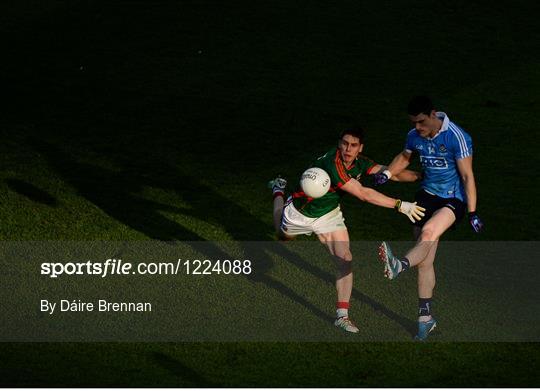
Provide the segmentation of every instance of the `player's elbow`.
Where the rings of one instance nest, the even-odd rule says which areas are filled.
[[[460,174],[462,182],[465,184],[472,182],[474,182],[474,174],[473,176],[472,172],[465,172],[465,173]]]

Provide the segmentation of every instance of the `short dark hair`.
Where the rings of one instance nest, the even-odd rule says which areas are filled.
[[[345,135],[350,135],[359,139],[360,144],[364,144],[364,137],[365,137],[363,128],[362,128],[358,126],[353,126],[355,127],[351,127],[344,130],[340,133],[339,137],[340,141]]]
[[[434,106],[430,98],[424,95],[420,95],[414,97],[409,101],[407,110],[408,114],[414,116],[418,115],[422,113],[428,115],[434,110]]]

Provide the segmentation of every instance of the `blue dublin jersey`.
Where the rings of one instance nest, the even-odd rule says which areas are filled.
[[[408,132],[405,150],[410,153],[414,151],[418,152],[423,171],[424,178],[420,186],[428,192],[443,198],[457,198],[466,203],[466,195],[464,189],[457,167],[457,160],[472,156],[473,151],[471,138],[464,130],[454,123],[450,121],[446,114],[442,112],[437,112],[437,117],[443,121],[440,131],[432,138],[422,138],[414,128]]]

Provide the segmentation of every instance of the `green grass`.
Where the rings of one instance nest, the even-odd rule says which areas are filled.
[[[255,387],[263,384],[269,387],[305,386],[310,387],[430,387],[437,385],[452,387],[498,387],[502,386],[525,387],[538,383],[538,359],[537,348],[528,344],[441,344],[419,345],[396,343],[347,344],[343,343],[295,344],[245,343],[241,344],[77,344],[34,344],[30,354],[28,345],[10,345],[0,353],[5,365],[0,369],[3,379],[16,378],[19,386],[37,386],[46,384],[52,386],[162,386],[191,387],[202,386]],[[261,372],[267,373],[262,381]]]
[[[442,110],[471,133],[475,144],[475,170],[479,191],[479,212],[486,223],[486,233],[475,237],[465,223],[444,236],[447,241],[538,241],[539,211],[533,207],[540,194],[535,183],[540,163],[535,144],[539,134],[540,86],[538,4],[532,1],[513,1],[511,6],[484,1],[413,4],[405,1],[366,3],[345,1],[335,4],[320,2],[225,3],[216,1],[133,2],[70,1],[28,2],[2,10],[0,27],[5,51],[1,69],[10,79],[3,87],[7,100],[0,123],[0,239],[5,240],[82,240],[271,241],[273,237],[267,181],[279,172],[292,179],[317,155],[327,150],[343,127],[360,122],[368,131],[365,154],[385,164],[401,149],[409,126],[403,107],[412,94],[430,93]],[[1,344],[1,385],[38,386],[539,386],[538,343],[436,343],[420,346],[409,343],[115,343]],[[438,265],[437,311],[448,326],[438,339],[460,340],[459,321],[471,322],[465,307],[469,295],[481,292],[475,305],[484,310],[493,302],[505,309],[534,288],[534,270],[522,260],[497,262],[489,280],[480,283],[475,274],[483,265],[461,259]],[[277,323],[281,314],[302,314],[294,323],[307,320],[335,331],[318,313],[332,315],[331,265],[306,259],[290,265],[273,259],[253,295],[272,298],[271,313]],[[357,253],[354,310],[360,320],[366,313],[366,338],[396,331],[408,342],[408,333],[373,309],[374,300],[414,325],[414,274],[388,289],[368,255]],[[407,221],[393,212],[347,199],[343,205],[352,240],[411,240]],[[537,325],[539,311],[533,293],[522,301],[524,318]],[[410,200],[417,186],[392,184],[383,191]],[[236,286],[224,280],[222,288],[233,297],[250,289],[247,278]],[[489,314],[487,328],[497,334],[496,314]],[[514,320],[501,316],[501,325],[509,328]],[[391,292],[404,296],[405,306]],[[24,296],[24,285],[15,291]],[[396,372],[395,364],[408,370]]]

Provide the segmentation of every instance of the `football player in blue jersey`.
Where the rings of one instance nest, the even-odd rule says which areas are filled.
[[[385,241],[379,247],[379,257],[385,268],[385,276],[389,279],[394,279],[402,272],[411,267],[418,267],[418,289],[419,303],[417,340],[425,340],[437,324],[432,315],[431,304],[435,282],[434,260],[439,239],[444,232],[461,220],[467,210],[469,222],[473,230],[478,233],[482,230],[483,224],[476,211],[477,203],[477,193],[472,164],[473,147],[471,137],[460,127],[450,120],[445,113],[436,111],[430,99],[425,96],[416,96],[409,102],[408,109],[409,118],[414,127],[407,135],[405,149],[394,158],[388,169],[376,175],[374,179],[376,185],[380,185],[388,181],[392,176],[397,175],[409,165],[413,151],[418,153],[423,171],[423,179],[415,200],[426,208],[425,217],[414,223],[414,234],[417,244],[401,258],[395,256]]]

